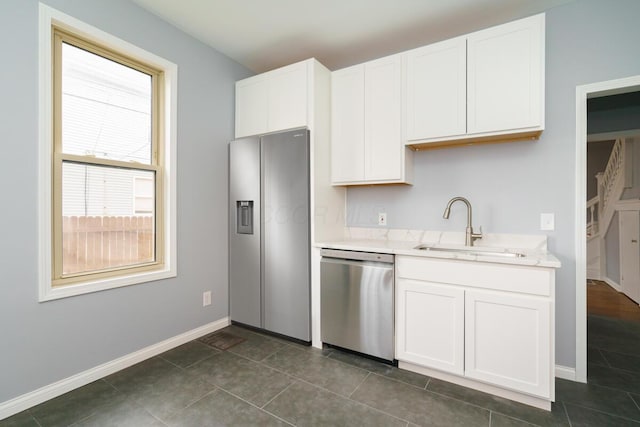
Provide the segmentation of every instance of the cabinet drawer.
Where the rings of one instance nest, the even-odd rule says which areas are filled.
[[[396,274],[398,278],[402,278],[426,281],[437,283],[489,289],[543,296],[552,296],[555,276],[552,269],[481,262],[440,259],[431,259],[424,257],[396,256]]]

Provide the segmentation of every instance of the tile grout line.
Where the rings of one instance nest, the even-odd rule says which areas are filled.
[[[584,406],[579,403],[573,402],[566,402],[580,409],[587,409],[591,411],[617,418],[628,421],[630,421],[637,424],[640,421],[637,419],[629,418],[629,417],[615,413],[609,412],[599,409],[591,407]],[[567,418],[568,416],[568,410],[567,412]],[[624,392],[627,393],[629,392]]]
[[[464,404],[491,412],[489,409],[475,404],[458,399],[445,395],[428,390],[400,381],[369,371],[370,375],[375,375],[383,379],[398,383],[414,388],[414,389],[424,391],[430,394],[434,394],[443,398],[448,399],[459,402]],[[358,404],[363,405],[370,408],[380,412],[388,415],[397,419],[411,423],[410,421],[398,417],[375,407],[371,406],[366,403],[347,397],[348,400]],[[315,386],[321,388],[323,387],[317,386]]]
[[[371,373],[372,372],[368,372],[368,373],[364,378],[346,398],[351,399],[351,397],[366,380],[370,377]]]
[[[565,416],[569,424],[569,427],[573,427],[572,424],[571,420],[569,416],[568,411],[567,409],[564,401],[559,402],[561,403],[564,410]]]
[[[408,425],[411,422],[397,416],[384,411],[380,409],[369,405],[363,402],[358,401],[346,396],[340,394],[332,390],[325,388],[320,385],[316,384],[302,378],[297,377],[291,374],[289,374],[276,368],[270,368],[282,374],[292,378],[296,381],[306,384],[312,387],[331,394],[340,399],[343,399],[361,406],[374,410],[374,411],[388,416],[401,421],[407,422]],[[373,374],[371,371],[369,374]]]
[[[436,395],[443,398],[448,399],[474,407],[487,411],[492,412],[489,408],[473,403],[454,397],[449,396],[435,391],[414,387],[415,388],[431,394]],[[381,376],[385,379],[387,377]],[[378,375],[376,374],[374,373],[374,375]],[[502,414],[505,415],[507,414]]]
[[[277,353],[288,348],[291,348],[301,352],[309,351],[309,350],[301,349],[293,343],[284,346],[260,361],[256,361],[245,356],[237,354],[237,356],[268,368],[301,382],[330,393],[338,397],[369,408],[398,420],[405,421],[411,425],[410,421],[403,419],[362,402],[350,398],[353,394],[364,382],[368,378],[372,375],[407,386],[415,389],[420,390],[454,401],[484,410],[491,414],[492,412],[489,408],[427,389],[432,379],[431,377],[425,376],[427,379],[427,383],[424,388],[390,377],[350,364],[341,360],[329,357],[331,353],[327,355],[320,355],[321,358],[326,358],[337,362],[343,365],[367,372],[367,376],[365,378],[349,396],[345,396],[304,379],[300,377],[269,365],[265,361]],[[529,421],[524,420],[499,412],[495,412],[510,418],[529,423]],[[311,350],[321,350],[313,348]]]
[[[282,390],[273,397],[270,400],[260,407],[262,409],[263,409],[281,395],[287,390],[295,383],[292,382],[289,384]]]
[[[344,398],[350,401],[367,407],[397,419],[404,421],[408,421],[374,407],[368,405],[362,402],[352,399],[348,396],[346,397],[340,394],[316,384],[310,382],[304,379],[268,365],[264,361],[266,358],[259,362],[251,361],[265,366],[278,372],[296,379],[297,380],[329,392],[339,397]],[[405,382],[391,378],[385,376],[365,369],[357,367],[342,361],[335,359],[331,359],[344,365],[364,371],[368,373],[367,378],[371,375],[375,375],[385,379],[411,387],[415,389],[420,390],[437,395],[441,397],[463,403],[490,412],[490,409],[471,403],[445,395],[421,388]],[[427,384],[430,382],[431,378],[429,377]],[[248,360],[248,358],[238,355]]]
[[[615,369],[608,360],[604,354],[601,349],[598,348],[597,350],[605,362],[607,366],[608,367],[610,368]]]
[[[636,399],[634,399],[632,394],[630,392],[626,392],[634,403],[639,410],[640,410],[640,404],[639,406],[637,401],[636,403]]]
[[[292,423],[272,413],[241,397],[223,388],[219,387],[218,387],[220,390],[246,403],[262,412],[263,412],[291,426],[295,427],[295,424]],[[288,385],[287,388],[289,387]]]

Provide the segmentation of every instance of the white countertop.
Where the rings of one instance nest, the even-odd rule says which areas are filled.
[[[344,239],[317,243],[315,247],[324,248],[359,251],[447,259],[554,268],[558,268],[562,265],[557,258],[546,250],[546,236],[531,236],[488,234],[482,239],[476,241],[473,247],[464,247],[464,233],[446,232],[436,232],[413,230],[398,230],[351,228],[346,230]],[[475,253],[424,250],[414,249],[421,244],[436,248],[461,249],[471,250]],[[496,252],[511,252],[524,254],[524,257],[509,257],[482,253],[487,251]]]

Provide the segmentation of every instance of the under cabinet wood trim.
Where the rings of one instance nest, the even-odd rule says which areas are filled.
[[[523,132],[509,133],[514,131],[506,131],[502,133],[473,135],[468,135],[454,139],[440,138],[421,141],[407,141],[406,145],[417,151],[450,147],[455,146],[469,146],[483,144],[489,144],[513,142],[526,141],[537,141],[542,134],[542,130],[528,130]]]

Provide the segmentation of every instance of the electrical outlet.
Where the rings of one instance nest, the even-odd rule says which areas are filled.
[[[554,214],[552,213],[542,213],[540,219],[540,229],[544,231],[553,231],[555,228],[554,219]]]
[[[203,307],[211,305],[211,291],[205,291],[207,292],[203,292]]]
[[[385,226],[387,225],[387,214],[385,213],[378,213],[378,225]]]

